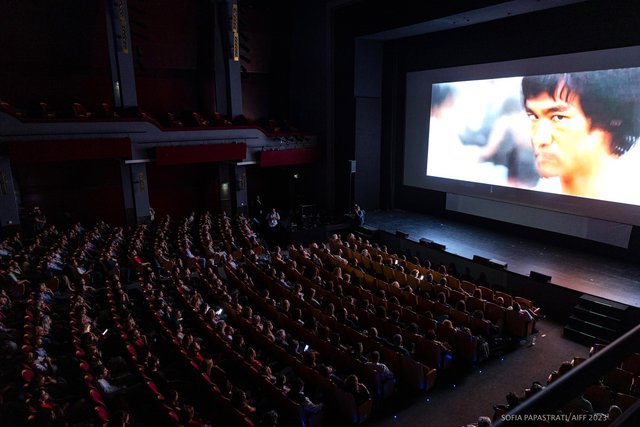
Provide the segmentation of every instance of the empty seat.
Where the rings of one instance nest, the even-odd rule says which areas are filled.
[[[582,363],[586,360],[584,357],[575,356],[572,360],[572,366],[575,367]]]
[[[111,104],[107,103],[108,102],[105,102],[101,103],[102,110],[101,115],[106,118],[116,118],[120,117],[119,113],[113,110]]]
[[[468,310],[472,313],[476,310],[481,310],[484,314],[485,306],[485,301],[481,299],[474,297],[467,297],[465,301]]]
[[[616,368],[606,374],[603,379],[603,384],[609,387],[614,391],[620,393],[630,393],[631,387],[633,380],[633,374],[620,368]]]
[[[438,339],[444,342],[449,343],[453,347],[455,342],[456,330],[457,329],[448,327],[441,323],[437,325],[436,332]]]
[[[393,282],[395,279],[395,270],[391,267],[386,265],[382,265],[382,270],[385,280],[389,283]]]
[[[616,405],[620,407],[623,412],[628,409],[632,406],[638,401],[638,397],[624,393],[615,393],[612,400],[612,404]]]
[[[40,111],[42,115],[43,118],[48,119],[52,119],[56,117],[56,114],[52,111],[47,103],[43,101],[39,103]]]
[[[375,390],[375,394],[377,398],[385,399],[388,398],[394,394],[396,387],[396,378],[386,378],[380,373],[376,373],[374,382]]]
[[[400,374],[408,387],[415,390],[429,390],[435,383],[437,372],[435,368],[426,366],[409,356],[399,356],[399,359],[401,367]]]
[[[89,118],[93,116],[93,113],[86,110],[86,108],[81,104],[76,102],[72,104],[72,109],[73,113],[76,118]]]
[[[452,322],[457,326],[469,326],[471,322],[470,323],[470,318],[469,314],[455,309],[452,309],[450,312],[449,317]]]
[[[590,356],[594,355],[605,347],[606,347],[606,344],[598,343],[594,343],[590,350]]]
[[[467,293],[472,295],[476,288],[476,285],[468,281],[464,280],[463,279],[460,283],[460,287]]]
[[[414,276],[410,275],[408,275],[407,278],[407,284],[412,288],[415,290],[416,290],[419,288],[420,282],[418,278]]]
[[[193,116],[195,121],[198,126],[205,127],[209,126],[210,122],[207,120],[205,120],[199,112],[193,112]]]
[[[501,298],[505,301],[504,302],[503,306],[505,307],[509,307],[513,305],[513,297],[510,295],[506,293],[499,291],[495,291],[494,294],[494,300]]]
[[[595,412],[599,412],[606,413],[609,407],[612,403],[612,399],[613,395],[612,391],[608,387],[601,385],[592,385],[584,391],[583,395],[592,405]]]
[[[461,301],[465,301],[466,299],[466,295],[462,292],[458,290],[450,290],[449,292],[449,296],[448,301],[449,299],[450,304],[455,305],[456,302]]]
[[[183,127],[183,122],[176,117],[174,113],[168,112],[167,115],[169,122],[170,127]]]
[[[498,326],[502,326],[504,324],[505,314],[506,310],[502,307],[490,302],[485,302],[485,318],[498,325]]]
[[[470,328],[472,333],[488,338],[492,335],[492,326],[491,322],[485,319],[478,318],[474,317],[471,317],[470,322],[471,323]]]
[[[10,114],[17,118],[21,118],[20,119],[24,117],[23,113],[15,109],[12,105],[5,101],[1,100],[0,101],[0,111]]]
[[[416,344],[416,353],[419,357],[422,360],[429,366],[438,369],[443,369],[449,367],[450,363],[449,359],[445,360],[447,355],[443,350],[440,344],[426,339],[419,339]]]
[[[640,353],[634,353],[626,358],[621,364],[621,368],[631,373],[635,376],[640,375]]]
[[[512,310],[505,310],[505,314],[504,329],[506,333],[518,338],[525,338],[532,334],[533,330],[533,321],[524,316],[519,312]]]
[[[345,418],[354,424],[360,424],[366,421],[370,417],[372,410],[372,400],[370,399],[358,404],[353,394],[337,387],[335,390],[335,399],[337,403],[338,409]]]
[[[489,288],[482,286],[477,286],[477,288],[481,290],[482,294],[482,298],[487,301],[493,301],[494,299],[494,291]]]
[[[438,302],[435,302],[432,309],[433,314],[435,317],[444,316],[449,316],[450,312],[451,312],[451,308],[449,305]]]
[[[478,360],[478,338],[461,329],[456,331],[453,345],[454,349],[454,354],[456,361],[468,364],[475,364]],[[482,358],[487,356],[486,350]]]
[[[533,305],[532,301],[526,298],[516,296],[512,298],[514,302],[518,302],[521,306],[522,308],[527,309],[534,310],[535,308]]]

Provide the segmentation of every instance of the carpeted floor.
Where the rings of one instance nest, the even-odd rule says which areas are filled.
[[[368,425],[378,427],[389,427],[393,426],[412,427],[424,426],[435,427],[458,427],[475,422],[482,415],[493,416],[493,404],[506,403],[505,396],[510,390],[520,394],[536,380],[545,383],[549,373],[557,369],[563,361],[570,360],[575,356],[587,357],[589,348],[566,339],[562,335],[563,326],[546,319],[538,322],[539,333],[535,345],[530,347],[523,345],[500,356],[493,357],[456,380],[453,375],[438,382],[435,388],[410,402],[404,402],[403,408],[381,417],[377,417]]]

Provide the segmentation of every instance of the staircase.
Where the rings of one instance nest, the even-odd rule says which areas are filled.
[[[365,239],[369,240],[373,239],[374,236],[378,229],[370,226],[364,225],[359,226],[355,227],[354,233],[359,236]]]
[[[600,298],[589,295],[582,295],[574,308],[567,324],[564,328],[564,336],[574,341],[582,343],[589,346],[596,343],[607,344],[611,342],[628,330],[625,323],[626,312],[629,308],[629,306]]]

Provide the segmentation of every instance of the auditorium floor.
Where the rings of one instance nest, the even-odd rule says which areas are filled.
[[[470,259],[475,255],[498,259],[507,263],[510,271],[528,276],[531,270],[552,276],[552,283],[564,287],[640,308],[640,263],[634,263],[606,257],[582,250],[572,249],[540,240],[532,240],[516,235],[510,235],[467,223],[430,216],[395,210],[367,212],[366,225],[394,233],[398,230],[408,233],[410,240],[417,241],[421,238],[426,238],[445,245],[448,252]]]
[[[467,374],[455,379],[437,381],[435,388],[408,402],[404,402],[403,408],[376,419],[369,424],[372,427],[420,427],[424,426],[435,427],[459,427],[475,422],[480,415],[493,416],[493,404],[506,403],[505,396],[511,390],[521,395],[535,380],[545,384],[548,375],[559,367],[563,361],[570,360],[575,356],[588,357],[588,348],[580,344],[565,339],[562,335],[562,326],[547,319],[537,322],[540,332],[534,346],[529,347],[525,345],[499,356],[495,356],[484,362]]]

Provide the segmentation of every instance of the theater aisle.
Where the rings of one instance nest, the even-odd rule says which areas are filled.
[[[481,364],[466,375],[461,375],[458,381],[438,382],[434,389],[406,403],[404,407],[372,422],[370,427],[421,427],[425,426],[436,427],[460,427],[477,421],[479,415],[493,416],[493,404],[506,403],[505,395],[511,391],[521,394],[534,380],[545,384],[548,375],[559,367],[563,361],[570,361],[574,356],[587,357],[589,348],[562,337],[562,325],[546,319],[538,322],[540,332],[534,346],[528,347],[524,345],[501,356],[495,356]]]

